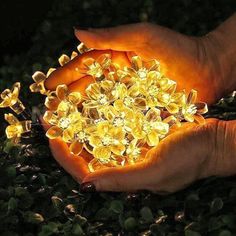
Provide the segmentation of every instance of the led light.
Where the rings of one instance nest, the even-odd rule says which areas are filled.
[[[44,73],[40,71],[36,71],[32,76],[32,77],[35,82],[36,83],[31,84],[29,88],[30,88],[31,92],[38,92],[44,95],[47,95],[48,93],[48,92],[45,88],[44,83],[47,77]]]
[[[79,92],[69,92],[67,85],[59,85],[56,90],[48,92],[46,97],[45,104],[48,110],[44,113],[44,118],[51,126],[46,134],[50,139],[61,138],[69,145],[70,152],[79,156],[84,148],[95,157],[88,164],[89,171],[94,171],[106,167],[123,166],[127,164],[133,164],[139,161],[143,161],[145,157],[142,153],[143,147],[148,148],[155,146],[173,130],[176,125],[180,127],[181,121],[196,122],[204,122],[204,118],[200,115],[208,111],[205,103],[196,103],[197,92],[193,90],[187,95],[185,91],[177,91],[177,83],[163,75],[160,70],[160,65],[158,61],[154,60],[147,62],[143,62],[139,56],[132,57],[131,67],[122,68],[118,65],[114,65],[109,54],[103,54],[96,59],[88,58],[84,61],[84,68],[79,70],[86,75],[94,76],[96,82],[89,85],[85,91],[83,98]],[[47,76],[38,72],[34,76],[39,91],[43,91],[43,86],[41,86]],[[59,58],[60,65],[63,66],[79,54],[73,52],[71,57],[64,54]],[[79,52],[83,53],[89,50],[82,43],[78,48]]]
[[[31,121],[29,120],[19,121],[14,115],[9,113],[10,114],[5,114],[5,119],[9,124],[6,129],[5,131],[6,131],[7,138],[12,139],[15,143],[19,142],[21,136],[25,133],[30,132],[31,128]]]
[[[2,92],[0,96],[1,96],[0,103],[0,108],[6,108],[8,107],[17,114],[18,114],[22,113],[25,109],[24,105],[23,104],[19,99],[20,83],[18,82],[14,84],[11,90],[10,89],[6,89]]]

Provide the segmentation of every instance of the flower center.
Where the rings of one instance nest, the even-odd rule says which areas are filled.
[[[149,87],[148,91],[150,95],[154,97],[157,96],[157,95],[159,91],[158,87],[154,85],[153,85]]]
[[[194,115],[194,113],[195,115],[197,111],[197,107],[193,104],[190,104],[192,105],[187,106],[186,113]]]
[[[137,73],[140,79],[142,80],[146,79],[148,71],[146,68],[142,68],[138,70]]]
[[[85,132],[81,131],[75,134],[75,138],[79,140],[78,141],[82,143],[83,142],[87,141],[87,136]]]
[[[132,106],[133,102],[134,104],[134,99],[130,97],[125,97],[124,100],[124,104],[129,107]]]
[[[108,100],[105,94],[100,94],[98,100],[101,105],[105,105],[108,101]]]
[[[89,71],[88,69],[87,73],[93,76],[98,78],[102,76],[103,72],[103,70],[100,64],[96,62],[92,63],[89,67]]]
[[[69,127],[70,123],[70,119],[68,118],[61,118],[58,123],[58,125],[61,129],[65,129]]]
[[[119,127],[124,125],[124,119],[121,117],[115,117],[113,121],[114,126]]]
[[[143,125],[143,130],[145,133],[149,133],[150,132],[152,128],[151,123],[150,123],[146,121],[145,121]]]
[[[102,139],[102,143],[104,146],[108,146],[112,144],[112,138],[110,136],[106,136]]]

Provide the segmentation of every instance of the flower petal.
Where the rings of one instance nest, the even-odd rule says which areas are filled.
[[[189,94],[187,98],[187,102],[185,103],[190,104],[196,103],[195,102],[197,98],[197,91],[192,89]]]
[[[90,145],[94,147],[99,146],[102,144],[101,139],[101,137],[96,135],[92,135],[89,137],[89,141]]]
[[[174,103],[171,103],[167,105],[166,108],[169,113],[174,114],[178,113],[179,111],[179,106],[178,105]]]
[[[142,62],[141,57],[137,56],[133,56],[135,57],[132,57],[131,62],[133,68],[137,71],[143,67],[143,63]]]
[[[193,104],[195,105],[197,109],[197,113],[202,114],[204,114],[208,112],[208,108],[206,103],[202,102],[197,103]]]
[[[58,85],[56,89],[56,93],[57,97],[61,100],[65,100],[68,94],[68,88],[67,86],[63,84],[64,85]]]
[[[111,156],[111,152],[110,147],[106,146],[102,146],[98,147],[95,147],[93,151],[94,157],[99,159],[102,160],[109,160],[110,156]]]
[[[81,99],[81,94],[78,92],[71,92],[68,96],[67,98],[70,103],[71,101],[71,103],[76,105],[80,103]]]
[[[78,141],[74,141],[70,146],[69,148],[71,153],[75,155],[79,155],[82,151],[83,147],[83,143],[81,143]]]
[[[53,127],[50,127],[46,133],[46,135],[49,139],[53,139],[61,137],[61,136],[63,132],[63,130],[56,126],[51,126]]]
[[[54,96],[50,96],[50,95],[46,97],[45,101],[45,105],[48,109],[53,111],[57,110],[57,108],[60,102],[58,98]]]
[[[150,146],[155,146],[159,143],[159,139],[158,132],[156,130],[152,130],[149,134],[148,132],[147,139],[147,144]]]
[[[123,154],[125,150],[125,146],[122,144],[118,144],[120,145],[112,145],[111,148],[112,153],[116,154],[117,155],[122,155]]]
[[[46,79],[46,75],[42,72],[41,71],[37,71],[32,75],[32,79],[37,83],[38,83],[45,80]]]
[[[147,112],[145,116],[147,121],[156,121],[160,120],[160,110],[156,108],[153,108],[151,109]]]
[[[204,124],[205,122],[205,120],[203,116],[199,114],[195,114],[194,117],[194,121],[199,124]]]

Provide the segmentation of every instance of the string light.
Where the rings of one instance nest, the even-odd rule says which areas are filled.
[[[120,68],[113,64],[109,54],[103,54],[96,59],[89,58],[84,61],[85,68],[81,69],[83,73],[94,77],[96,82],[89,85],[86,89],[83,97],[77,92],[70,93],[66,85],[59,85],[55,91],[48,95],[45,101],[45,105],[49,110],[45,113],[44,118],[52,127],[48,130],[47,135],[50,138],[61,138],[69,144],[70,151],[76,155],[80,155],[83,147],[94,156],[88,166],[91,171],[106,167],[129,165],[143,160],[142,151],[143,147],[152,147],[158,145],[159,142],[168,135],[170,128],[181,125],[181,121],[198,122],[203,122],[204,118],[200,115],[208,111],[205,103],[195,103],[197,93],[194,89],[188,94],[184,91],[177,91],[177,86],[176,82],[164,76],[160,71],[160,65],[158,61],[154,60],[147,62],[143,62],[140,57],[136,56],[131,59],[131,67]],[[68,63],[71,58],[64,55],[59,60],[61,65]],[[74,103],[69,98],[73,93],[76,98]],[[80,105],[78,109],[78,104],[82,104],[82,110]]]
[[[25,109],[25,107],[21,101],[20,101],[19,97],[20,87],[20,83],[18,82],[14,84],[11,90],[10,89],[6,89],[1,93],[0,98],[1,96],[0,104],[0,108],[6,108],[8,107],[17,114],[18,114],[22,113]]]
[[[5,114],[5,119],[9,124],[6,129],[6,132],[7,138],[12,139],[12,140],[14,143],[18,143],[22,134],[24,134],[28,132],[30,132],[31,128],[31,121],[29,120],[19,121],[13,114],[9,113],[10,114]]]
[[[32,77],[35,83],[30,86],[31,91],[40,93],[46,95],[45,104],[47,110],[44,115],[44,120],[51,126],[46,133],[46,136],[51,139],[60,138],[68,144],[71,153],[79,156],[84,149],[93,155],[93,159],[87,164],[91,172],[106,167],[123,166],[127,164],[133,164],[143,160],[142,148],[151,148],[156,145],[169,134],[170,129],[173,130],[175,126],[180,126],[183,121],[203,123],[205,121],[201,114],[207,113],[207,105],[204,103],[196,103],[197,93],[194,89],[188,94],[184,91],[178,91],[176,82],[168,78],[161,73],[159,61],[155,60],[145,62],[138,56],[134,56],[131,60],[131,66],[122,68],[120,65],[114,64],[110,54],[102,54],[97,59],[87,58],[84,62],[83,68],[75,68],[83,74],[91,76],[96,80],[86,88],[85,93],[75,92],[70,92],[66,85],[59,85],[55,91],[49,91],[45,89],[44,83],[47,78],[55,69],[51,67],[46,75],[41,72],[35,72]],[[19,121],[14,115],[9,114],[4,116],[10,125],[6,129],[7,138],[13,138],[16,142],[24,132],[29,132],[31,125],[31,120]],[[18,98],[19,94],[20,84],[15,83],[12,90],[7,89],[2,92],[0,107],[11,107],[18,115],[25,108]],[[60,65],[63,66],[78,56],[78,52],[72,52],[71,57],[64,54],[58,60]],[[78,48],[79,53],[84,53],[90,50],[82,43]]]

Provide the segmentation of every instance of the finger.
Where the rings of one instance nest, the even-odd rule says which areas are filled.
[[[94,83],[95,81],[93,77],[91,76],[86,76],[72,83],[68,86],[70,92],[80,92],[82,96],[86,96],[85,91],[89,84]]]
[[[90,51],[76,57],[72,60],[66,64],[64,66],[60,67],[51,73],[45,82],[45,87],[50,90],[55,90],[56,87],[61,84],[65,84],[68,85],[77,80],[85,76],[85,74],[80,72],[85,68],[84,62],[88,59],[91,58],[97,59],[100,55],[105,54],[111,54],[110,50],[97,51],[93,50],[95,51]]]
[[[58,85],[63,84],[69,85],[79,80],[84,77],[85,77],[85,74],[80,71],[84,71],[85,67],[84,63],[88,58],[92,58],[96,60],[97,58],[103,54],[108,54],[111,56],[112,62],[117,64],[121,66],[122,67],[126,66],[130,66],[130,62],[125,52],[119,52],[108,50],[102,50],[98,51],[96,50],[92,50],[94,51],[90,51],[78,56],[74,59],[69,62],[62,67],[58,68],[58,69],[51,73],[45,82],[45,87],[50,90],[55,90]],[[86,75],[86,80],[89,84],[88,78]],[[92,82],[94,81],[91,77],[90,80]]]
[[[88,167],[88,163],[80,156],[76,156],[70,153],[69,149],[67,145],[63,140],[59,139],[53,139],[49,140],[49,145],[52,153],[54,157],[61,167],[62,166],[76,181],[80,182],[89,172]]]
[[[78,39],[82,42],[89,47],[96,49],[109,49],[121,51],[135,51],[139,46],[144,45],[147,41],[151,32],[152,24],[138,23],[140,24],[132,24],[120,26],[109,28],[97,29],[93,29],[85,30],[75,29],[75,34]]]

